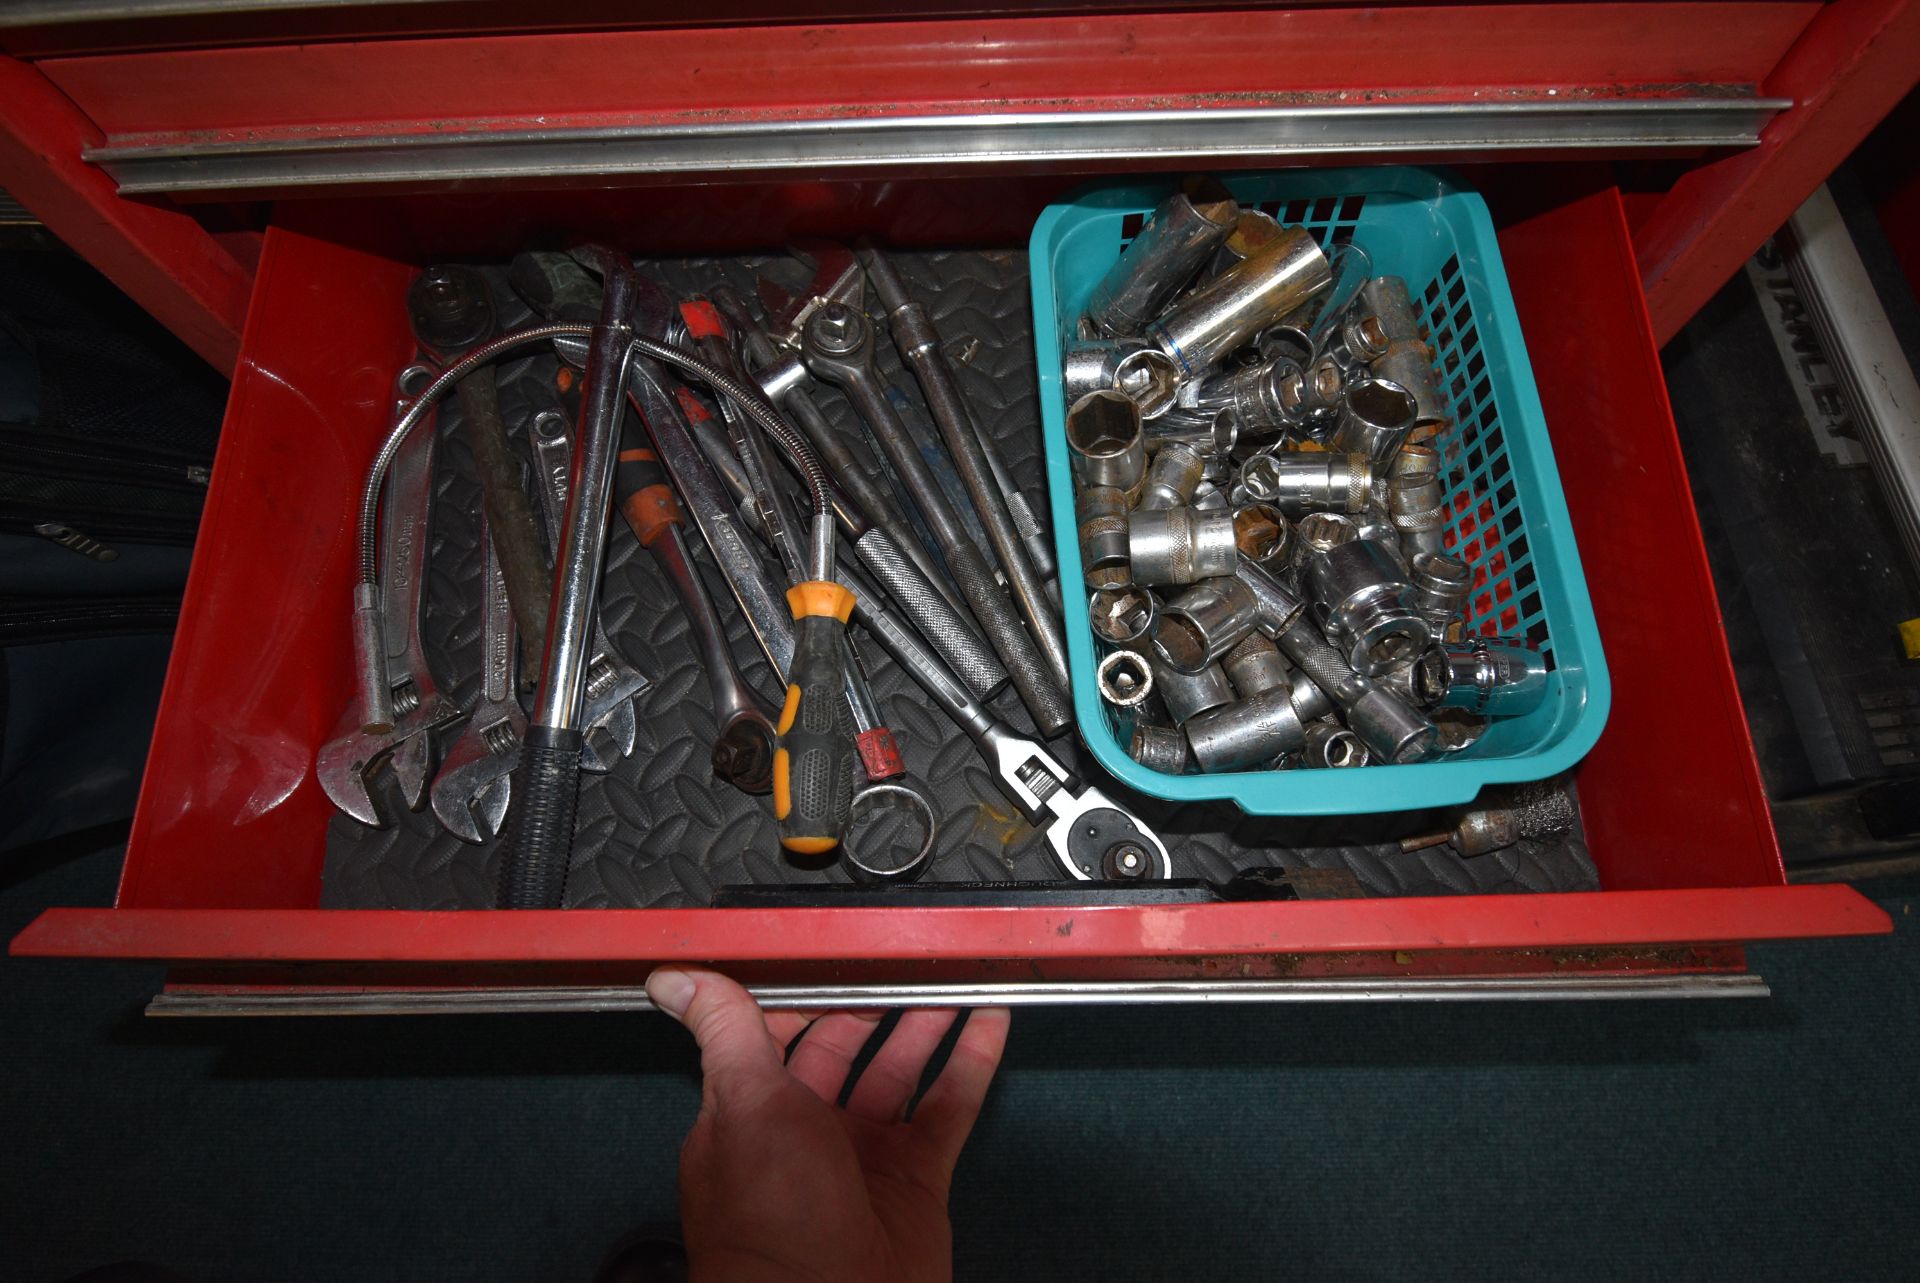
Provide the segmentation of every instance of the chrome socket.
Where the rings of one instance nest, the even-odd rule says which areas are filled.
[[[1090,594],[1089,605],[1090,625],[1096,637],[1109,646],[1142,654],[1151,654],[1152,633],[1157,620],[1158,602],[1153,593],[1144,588],[1128,585],[1097,590]]]
[[[1147,511],[1180,508],[1189,504],[1207,469],[1206,459],[1201,452],[1185,442],[1171,441],[1161,443],[1149,463],[1138,508]]]
[[[1153,348],[1143,348],[1124,355],[1115,366],[1112,387],[1137,404],[1143,420],[1157,419],[1176,407],[1181,384],[1181,374],[1176,364],[1165,353]]]
[[[1332,449],[1366,455],[1377,470],[1385,470],[1416,425],[1417,405],[1414,396],[1399,384],[1375,376],[1359,379],[1343,388],[1339,414],[1331,439]]]
[[[1153,690],[1153,675],[1150,663],[1144,656],[1129,650],[1119,649],[1107,655],[1097,667],[1097,686],[1102,699],[1116,708],[1129,709],[1140,705]]]
[[[1361,513],[1355,515],[1354,519],[1357,539],[1377,543],[1390,550],[1396,559],[1400,559],[1400,532],[1392,522],[1386,510],[1380,506],[1371,504]]]
[[[1331,271],[1326,257],[1312,234],[1298,226],[1283,228],[1280,235],[1213,280],[1197,289],[1147,328],[1147,336],[1176,361],[1185,377],[1195,377],[1206,372],[1230,351],[1331,285]]]
[[[1147,722],[1140,722],[1135,725],[1127,750],[1130,757],[1141,765],[1166,774],[1186,774],[1191,766],[1191,757],[1186,736],[1181,729]]]
[[[1214,664],[1259,624],[1260,603],[1244,579],[1231,575],[1199,581],[1164,604],[1154,634],[1154,647],[1158,657],[1180,672],[1195,673]]]
[[[1272,691],[1291,688],[1292,666],[1280,652],[1272,640],[1259,631],[1251,633],[1222,657],[1221,666],[1241,698],[1246,699]]]
[[[1323,356],[1306,367],[1298,424],[1295,429],[1301,437],[1325,445],[1336,430],[1341,410],[1347,379],[1337,362],[1330,357]]]
[[[1182,391],[1187,407],[1199,412],[1231,411],[1241,429],[1250,434],[1272,434],[1303,423],[1306,396],[1305,375],[1300,365],[1290,360],[1277,360],[1266,364],[1218,374],[1186,385],[1191,392]]]
[[[1077,342],[1068,347],[1063,357],[1062,372],[1062,386],[1066,403],[1070,406],[1086,395],[1113,388],[1116,370],[1122,358],[1144,346],[1141,340],[1126,341],[1108,339]]]
[[[1413,605],[1428,621],[1432,635],[1437,638],[1444,634],[1448,626],[1461,612],[1472,589],[1472,571],[1463,561],[1445,554],[1419,553],[1410,558],[1410,581],[1414,591]]]
[[[1183,725],[1196,715],[1232,703],[1235,697],[1233,689],[1223,669],[1217,664],[1209,665],[1195,673],[1182,673],[1156,654],[1150,661],[1154,675],[1155,688],[1176,724]]]
[[[1311,512],[1359,513],[1366,509],[1374,475],[1372,465],[1365,455],[1311,451],[1290,452],[1255,457],[1272,461],[1262,466],[1274,492],[1268,497],[1284,515],[1298,519]]]
[[[1230,410],[1210,412],[1178,410],[1142,424],[1150,452],[1175,441],[1188,445],[1207,458],[1223,458],[1234,450],[1240,434],[1239,423]]]
[[[1334,723],[1319,721],[1306,726],[1301,758],[1303,765],[1314,768],[1343,768],[1364,767],[1371,763],[1371,755],[1365,744],[1351,731]]]
[[[1270,569],[1277,569],[1287,565],[1292,551],[1292,528],[1279,508],[1271,503],[1256,501],[1244,504],[1234,510],[1232,518],[1235,544],[1239,555],[1257,565]]]
[[[1099,486],[1082,489],[1076,497],[1079,541],[1086,585],[1095,589],[1126,585],[1132,580],[1128,555],[1128,517],[1130,502],[1124,491],[1111,487]]]
[[[1386,329],[1378,316],[1357,307],[1350,308],[1328,336],[1325,352],[1344,370],[1364,370],[1374,361],[1387,354],[1390,342]]]
[[[1413,608],[1413,591],[1395,554],[1388,546],[1370,539],[1355,539],[1316,555],[1306,566],[1306,584],[1330,644],[1342,652],[1348,666],[1364,677],[1373,677],[1392,665],[1412,659],[1433,640],[1428,621]]]
[[[1196,490],[1192,505],[1195,510],[1202,512],[1217,512],[1230,509],[1231,505],[1228,493],[1220,489],[1209,480],[1203,480]]]
[[[1184,585],[1232,574],[1237,563],[1234,518],[1229,512],[1203,512],[1187,507],[1132,511],[1128,518],[1127,541],[1133,583],[1145,585]]]
[[[1234,231],[1241,210],[1228,193],[1211,180],[1198,180],[1163,201],[1096,286],[1088,302],[1087,317],[1103,332],[1118,336],[1135,334],[1161,313],[1170,299],[1208,262],[1217,247]]]
[[[1357,527],[1350,517],[1336,512],[1310,512],[1296,522],[1292,567],[1297,573],[1302,572],[1321,554],[1357,538]]]
[[[1304,723],[1310,723],[1332,715],[1336,712],[1336,706],[1330,696],[1304,672],[1296,669],[1289,678],[1291,703]]]
[[[1114,390],[1090,393],[1071,405],[1066,422],[1066,435],[1076,476],[1084,487],[1110,487],[1126,493],[1130,499],[1137,491],[1144,474],[1146,458],[1140,410],[1130,398]]]
[[[1193,716],[1184,727],[1195,762],[1204,772],[1267,768],[1273,765],[1283,754],[1300,750],[1306,743],[1306,730],[1292,706],[1287,690],[1274,690],[1249,699],[1245,699]]]
[[[1372,378],[1400,386],[1414,398],[1415,412],[1411,435],[1417,439],[1424,440],[1434,435],[1448,419],[1448,407],[1434,370],[1432,349],[1417,340],[1407,340],[1395,343],[1371,365]]]
[[[1448,687],[1435,702],[1439,707],[1464,709],[1481,717],[1506,717],[1523,715],[1536,709],[1545,699],[1548,683],[1544,657],[1520,640],[1473,637],[1460,642],[1443,643],[1448,659]]]

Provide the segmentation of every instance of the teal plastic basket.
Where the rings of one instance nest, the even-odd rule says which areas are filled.
[[[1416,167],[1247,173],[1223,179],[1239,202],[1312,230],[1326,247],[1352,239],[1368,251],[1375,273],[1402,276],[1411,289],[1451,404],[1452,422],[1437,440],[1449,503],[1444,542],[1476,572],[1466,618],[1472,634],[1525,637],[1548,658],[1550,691],[1529,715],[1496,720],[1474,746],[1441,760],[1408,765],[1171,775],[1141,767],[1126,754],[1119,719],[1099,698],[1075,517],[1060,361],[1092,289],[1156,205],[1174,190],[1174,180],[1096,185],[1044,210],[1030,240],[1030,259],[1044,440],[1078,725],[1091,752],[1112,775],[1141,792],[1179,801],[1230,800],[1254,815],[1317,816],[1413,810],[1466,803],[1488,784],[1537,780],[1568,769],[1592,747],[1604,725],[1611,693],[1597,629],[1541,408],[1490,219],[1481,197],[1438,173]]]

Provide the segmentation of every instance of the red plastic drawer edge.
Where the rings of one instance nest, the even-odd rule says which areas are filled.
[[[1231,905],[1085,909],[607,910],[504,913],[323,910],[49,910],[11,943],[13,954],[183,961],[577,961],[633,959],[783,960],[1027,957],[1140,957],[1247,953],[1564,947],[1725,942],[1888,933],[1889,916],[1850,887],[1816,886],[1520,896],[1363,900],[1287,905]]]

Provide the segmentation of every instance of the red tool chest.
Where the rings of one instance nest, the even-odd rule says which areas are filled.
[[[253,17],[248,43],[220,46],[209,19],[154,20],[111,38],[82,22],[13,32],[0,181],[235,378],[226,423],[116,907],[51,910],[13,942],[15,954],[163,959],[174,967],[159,1011],[373,1010],[636,1005],[647,968],[667,959],[714,961],[794,1002],[1328,997],[1585,996],[1742,990],[1744,941],[1887,931],[1887,917],[1848,887],[1787,887],[1736,690],[1656,353],[1663,339],[1780,218],[1754,186],[1824,176],[1812,142],[1864,131],[1913,77],[1914,10],[1903,4],[1460,6],[900,21],[830,26],[411,36],[348,7],[349,38],[295,46],[299,18]],[[804,233],[876,232],[900,244],[1020,244],[1043,203],[1088,172],[1353,159],[1357,153],[1467,161],[1493,212],[1614,679],[1613,715],[1575,780],[1601,891],[1577,894],[1099,908],[693,909],[441,913],[318,909],[327,804],[311,772],[348,684],[352,505],[387,416],[392,375],[412,354],[400,300],[412,270],[440,256],[506,252],[533,229],[609,237],[643,255],[765,247]],[[1311,66],[1278,72],[1244,45],[1248,33],[1324,51]],[[1376,120],[1324,115],[1340,94],[1383,99],[1392,110]],[[1495,89],[1521,108],[1518,134],[1470,105]],[[736,164],[686,109],[733,122]],[[834,103],[871,132],[850,143],[821,126]],[[1114,54],[1116,34],[1161,38],[1160,58]],[[1563,89],[1601,106],[1587,126],[1557,108]],[[673,55],[652,78],[613,57],[639,51]],[[1168,111],[1187,111],[1202,140],[1169,144]],[[1708,55],[1678,51],[1688,26],[1719,32]],[[1608,112],[1623,102],[1642,110],[1639,142]],[[857,56],[873,69],[853,87],[833,74]],[[1790,87],[1826,71],[1809,99]],[[1292,143],[1315,130],[1338,147]],[[1048,86],[1072,91],[1038,112]]]

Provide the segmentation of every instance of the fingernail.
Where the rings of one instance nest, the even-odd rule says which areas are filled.
[[[645,984],[648,996],[657,1007],[678,1020],[682,1017],[694,997],[696,986],[692,978],[682,970],[660,969],[650,974]]]

